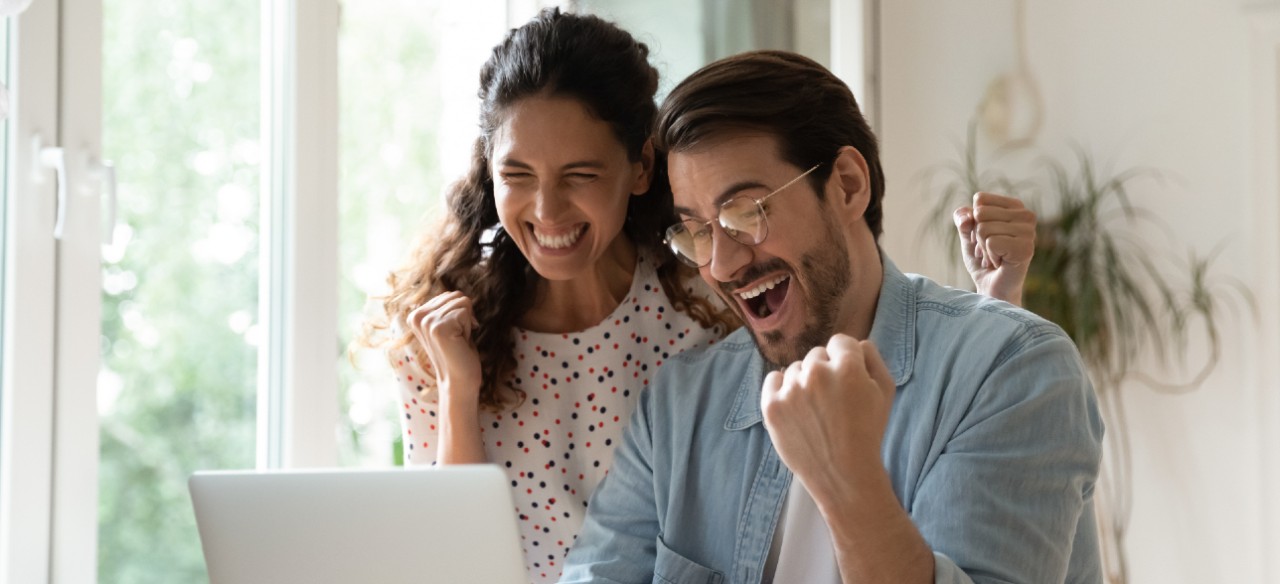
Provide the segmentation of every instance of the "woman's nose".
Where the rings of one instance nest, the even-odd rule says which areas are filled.
[[[568,199],[560,185],[542,181],[535,196],[535,214],[540,220],[553,221],[563,215],[565,210],[569,207]]]

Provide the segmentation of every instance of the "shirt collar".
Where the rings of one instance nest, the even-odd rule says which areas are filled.
[[[878,349],[897,386],[901,387],[909,381],[914,367],[916,315],[917,298],[915,289],[911,282],[882,251],[883,278],[870,337]],[[757,347],[752,353],[725,425],[725,430],[740,430],[761,422],[763,418],[760,406],[760,395],[766,364]],[[754,348],[754,337],[743,330]]]

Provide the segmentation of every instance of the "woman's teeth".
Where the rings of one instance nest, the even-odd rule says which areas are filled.
[[[533,233],[539,244],[543,247],[551,249],[563,249],[571,246],[576,243],[587,226],[581,225],[570,232],[562,235],[547,235],[540,233],[535,229]]]

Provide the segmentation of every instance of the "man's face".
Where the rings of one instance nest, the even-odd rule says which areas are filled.
[[[728,237],[715,220],[722,204],[740,195],[760,199],[806,171],[780,159],[776,138],[762,134],[731,137],[708,146],[669,155],[669,171],[676,209],[682,219],[713,222],[711,261],[700,269],[701,275],[738,315],[753,334],[765,359],[778,368],[802,358],[812,347],[825,344],[832,335],[847,328],[850,287],[853,271],[842,219],[832,212],[832,206],[818,199],[807,177],[772,196],[765,204],[768,233],[764,241],[752,247]],[[830,188],[826,198],[839,197],[838,189]]]

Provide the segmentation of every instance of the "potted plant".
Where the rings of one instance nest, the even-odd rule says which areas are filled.
[[[1198,388],[1218,363],[1220,352],[1219,322],[1238,299],[1252,311],[1252,295],[1239,281],[1209,278],[1213,263],[1222,246],[1203,256],[1191,250],[1184,259],[1174,255],[1171,232],[1154,212],[1132,203],[1128,188],[1134,182],[1148,180],[1163,184],[1161,172],[1137,167],[1113,173],[1101,167],[1080,147],[1071,166],[1054,159],[1043,159],[1043,172],[1035,177],[1015,180],[998,170],[983,168],[979,160],[976,125],[971,123],[960,159],[928,170],[923,177],[924,193],[933,200],[924,228],[946,244],[959,267],[958,242],[949,228],[951,211],[979,191],[999,192],[1023,199],[1038,214],[1035,252],[1024,287],[1024,307],[1062,327],[1079,348],[1095,387],[1106,428],[1103,465],[1095,497],[1107,581],[1127,583],[1127,561],[1122,547],[1130,516],[1130,452],[1122,389],[1125,381],[1138,381],[1160,391],[1186,391]],[[1154,357],[1159,366],[1186,361],[1190,339],[1203,333],[1210,349],[1199,369],[1180,382],[1161,381],[1139,369],[1140,358]],[[1139,235],[1140,226],[1153,227],[1169,236],[1169,244],[1157,245]]]

